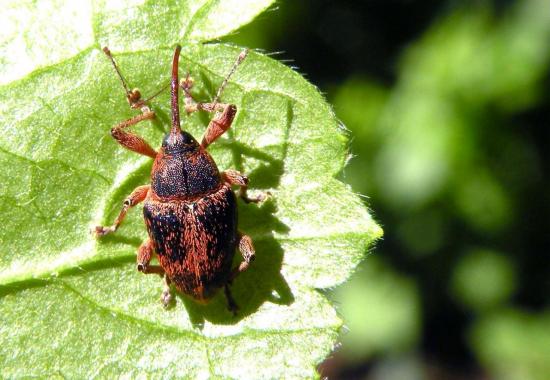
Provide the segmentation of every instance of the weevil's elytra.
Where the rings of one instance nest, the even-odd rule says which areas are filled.
[[[171,302],[170,284],[174,284],[175,288],[201,302],[206,302],[223,286],[230,310],[236,312],[236,306],[231,296],[229,284],[241,272],[247,269],[255,254],[250,237],[239,233],[237,227],[237,201],[231,185],[240,186],[239,195],[245,202],[258,202],[266,198],[263,194],[253,199],[247,196],[248,177],[234,170],[228,170],[220,173],[215,162],[206,150],[208,146],[229,129],[237,111],[236,105],[217,102],[230,76],[246,56],[246,50],[241,53],[211,103],[197,103],[189,93],[194,81],[188,76],[179,84],[178,79],[178,65],[181,48],[178,44],[175,50],[172,66],[171,89],[172,125],[158,152],[143,139],[125,129],[144,120],[154,119],[155,114],[147,104],[150,99],[142,100],[139,90],[130,90],[108,48],[103,49],[116,71],[124,87],[127,99],[132,109],[141,109],[141,114],[118,124],[110,130],[113,138],[125,148],[154,159],[151,175],[151,185],[138,186],[125,200],[121,211],[111,227],[97,226],[94,234],[100,236],[116,231],[130,208],[144,201],[143,213],[149,237],[138,249],[137,269],[143,273],[155,273],[164,276],[164,288],[161,299],[165,307]],[[214,118],[210,122],[200,143],[180,126],[179,102],[179,86],[184,91],[186,114],[201,110],[215,113]],[[239,267],[231,268],[234,254],[237,247],[244,258]],[[149,265],[154,254],[161,266]]]

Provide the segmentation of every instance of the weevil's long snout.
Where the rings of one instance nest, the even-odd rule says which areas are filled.
[[[179,108],[178,77],[178,68],[179,58],[181,50],[181,46],[177,44],[174,54],[172,67],[171,84],[171,99],[172,121],[172,125],[170,135],[178,135],[181,133],[180,120]]]
[[[198,149],[199,145],[195,139],[187,132],[182,132],[180,124],[179,101],[178,64],[181,50],[181,46],[177,44],[174,54],[172,66],[171,85],[171,99],[172,121],[171,129],[169,134],[167,134],[163,141],[162,146],[165,152],[173,154],[177,152],[179,154],[186,152],[191,152]]]

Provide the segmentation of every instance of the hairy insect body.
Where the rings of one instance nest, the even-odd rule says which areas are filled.
[[[96,226],[95,235],[102,236],[116,231],[130,208],[144,201],[144,218],[149,237],[138,249],[137,269],[144,274],[159,274],[164,276],[165,284],[161,299],[165,307],[171,302],[170,283],[178,290],[203,303],[212,297],[217,289],[223,287],[229,308],[235,313],[237,308],[230,292],[229,285],[236,276],[247,269],[255,256],[253,244],[249,236],[239,233],[237,229],[237,201],[231,185],[240,186],[239,195],[245,202],[259,202],[266,197],[249,198],[246,194],[248,178],[235,170],[227,170],[221,173],[206,148],[229,129],[236,113],[236,105],[219,103],[218,98],[227,82],[228,76],[223,82],[214,101],[210,103],[196,103],[189,92],[192,84],[189,76],[180,84],[178,80],[178,64],[181,47],[177,45],[172,63],[171,92],[172,125],[158,152],[142,138],[125,129],[144,120],[152,120],[156,116],[141,98],[137,90],[130,91],[108,48],[103,48],[116,70],[126,91],[126,96],[132,108],[140,109],[143,113],[118,124],[110,131],[114,139],[127,149],[155,159],[151,174],[151,185],[138,186],[125,200],[122,209],[112,226]],[[206,130],[200,144],[187,132],[181,129],[180,123],[178,91],[181,86],[185,94],[186,112],[206,111],[215,113]],[[243,260],[237,267],[231,268],[236,248],[241,252]],[[230,74],[247,54],[241,53]],[[149,264],[155,255],[161,266]]]
[[[178,290],[191,296],[200,301],[208,300],[216,290],[228,282],[237,241],[237,209],[236,198],[230,187],[223,184],[216,166],[208,153],[189,135],[186,139],[188,143],[184,150],[167,142],[157,156],[152,173],[152,187],[149,197],[145,200],[144,216],[148,232],[161,265]]]

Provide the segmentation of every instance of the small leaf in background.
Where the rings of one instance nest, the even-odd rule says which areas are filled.
[[[329,301],[315,289],[332,287],[346,280],[364,255],[368,246],[382,234],[359,198],[335,178],[345,164],[346,142],[334,114],[317,89],[295,72],[268,57],[252,52],[232,78],[222,100],[236,104],[239,111],[230,132],[209,149],[221,170],[234,168],[250,175],[252,191],[269,190],[274,198],[261,206],[239,204],[240,229],[252,236],[258,256],[252,268],[236,280],[232,290],[241,310],[236,319],[226,309],[223,295],[216,296],[208,306],[199,305],[178,294],[176,307],[166,312],[160,305],[161,280],[156,276],[144,276],[135,271],[135,253],[146,234],[139,208],[133,211],[116,234],[96,242],[89,233],[90,226],[112,222],[125,198],[135,186],[148,183],[151,161],[123,149],[108,135],[111,126],[136,114],[128,108],[120,83],[100,48],[109,45],[131,87],[139,87],[145,98],[167,84],[174,43],[182,43],[181,73],[190,71],[195,80],[194,95],[201,100],[211,100],[241,49],[223,44],[200,44],[224,35],[246,23],[272,2],[156,2],[129,4],[97,3],[73,10],[80,16],[78,24],[67,13],[47,28],[49,44],[33,44],[43,33],[22,19],[34,17],[41,26],[53,8],[69,12],[61,3],[50,6],[44,16],[36,6],[7,6],[9,22],[22,22],[28,30],[21,71],[12,61],[2,73],[0,92],[0,172],[2,227],[0,231],[0,314],[0,377],[114,377],[125,376],[258,378],[278,375],[291,378],[316,377],[315,367],[331,351],[342,323]],[[167,90],[151,102],[158,119],[133,128],[158,147],[171,117]],[[205,130],[210,115],[194,115],[183,120],[183,127],[198,137]],[[8,57],[12,41],[8,36],[0,47],[1,56]],[[63,46],[61,55],[51,53],[58,46]],[[82,39],[61,32],[66,28]]]

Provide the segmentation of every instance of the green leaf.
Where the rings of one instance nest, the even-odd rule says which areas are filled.
[[[202,306],[179,294],[175,307],[165,311],[160,304],[161,279],[157,276],[143,276],[135,270],[135,251],[146,236],[140,210],[132,210],[117,233],[97,241],[88,232],[95,224],[112,224],[126,195],[136,186],[149,182],[151,161],[121,148],[108,134],[111,126],[137,113],[129,109],[118,79],[99,47],[109,45],[131,86],[138,86],[146,98],[168,82],[174,42],[184,44],[179,72],[190,71],[195,80],[194,95],[201,100],[211,99],[241,50],[233,46],[200,42],[224,35],[248,21],[262,8],[254,2],[209,2],[197,7],[198,2],[157,4],[147,3],[110,9],[107,4],[92,4],[84,23],[73,24],[71,18],[58,18],[54,30],[68,30],[58,35],[61,46],[74,46],[57,56],[45,47],[31,44],[41,33],[29,37],[26,55],[43,57],[16,75],[8,68],[0,91],[0,189],[0,211],[2,215],[0,270],[0,377],[112,377],[117,376],[261,378],[281,374],[290,378],[316,377],[315,367],[331,350],[342,322],[331,305],[317,289],[331,287],[346,280],[380,232],[357,195],[333,177],[343,169],[347,143],[329,106],[316,89],[295,72],[268,57],[252,52],[239,68],[223,93],[223,101],[236,104],[239,111],[230,131],[209,148],[221,171],[232,167],[250,175],[252,191],[270,191],[274,197],[261,206],[239,204],[239,229],[252,236],[258,256],[252,267],[236,279],[231,289],[241,310],[236,318],[227,311],[222,293]],[[169,96],[167,90],[151,102],[158,119],[133,128],[157,147],[170,122]],[[184,119],[183,127],[200,137],[211,115],[196,114]],[[16,10],[47,24],[38,8],[21,6]],[[10,45],[4,41],[0,48],[4,57]]]

